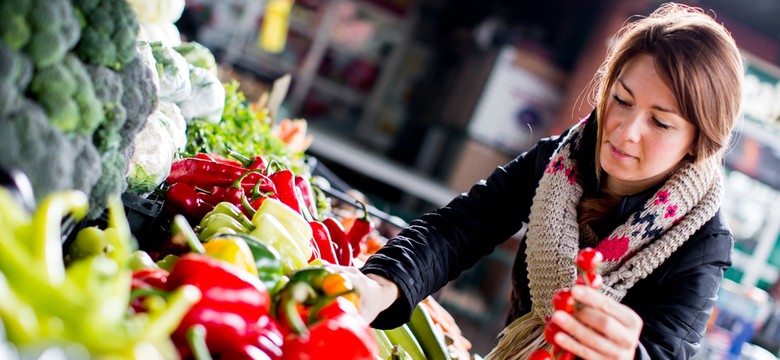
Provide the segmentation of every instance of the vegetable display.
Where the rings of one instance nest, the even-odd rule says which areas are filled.
[[[382,244],[365,203],[349,218],[332,210],[330,200],[313,182],[304,152],[312,141],[305,119],[273,119],[263,103],[249,103],[236,82],[220,83],[213,54],[197,42],[178,43],[169,30],[185,6],[182,0],[32,0],[0,3],[6,21],[0,23],[0,170],[23,174],[30,180],[35,203],[0,185],[0,357],[14,360],[58,348],[67,358],[156,359],[382,359],[403,357],[437,359],[468,358],[468,344],[447,312],[430,298],[418,305],[409,324],[387,331],[371,329],[358,312],[359,294],[348,280],[328,265],[358,266]],[[120,200],[119,194],[140,197],[142,205],[159,205],[150,226],[155,236],[131,232],[132,216],[142,211]]]

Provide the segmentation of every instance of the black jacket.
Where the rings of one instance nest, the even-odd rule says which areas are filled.
[[[496,246],[517,233],[528,219],[536,188],[549,159],[563,137],[542,139],[531,149],[504,166],[498,167],[487,179],[474,185],[468,193],[461,194],[444,207],[418,218],[367,261],[361,271],[387,277],[398,285],[401,296],[392,306],[380,314],[371,325],[378,328],[393,328],[408,321],[414,305],[428,295],[433,293],[471,267],[481,258],[491,253]],[[636,283],[628,292],[622,302],[640,315],[644,322],[637,354],[638,359],[688,359],[697,351],[716,299],[724,271],[730,267],[733,238],[719,212],[647,278]],[[531,305],[525,258],[525,243],[524,238],[520,244],[512,274],[513,290],[509,321],[530,311]],[[595,121],[588,121],[577,161],[585,192],[595,191],[596,183],[593,162],[595,151]],[[614,217],[621,223],[657,189],[650,190],[622,198]]]

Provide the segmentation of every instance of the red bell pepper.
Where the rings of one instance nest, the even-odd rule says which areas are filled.
[[[213,209],[215,205],[207,192],[198,191],[196,186],[181,182],[176,183],[172,183],[166,193],[166,205],[174,212],[180,212],[191,219],[200,219]]]
[[[328,217],[321,221],[328,230],[336,254],[337,264],[340,265],[348,266],[352,265],[352,251],[350,243],[348,242],[346,234],[342,224],[333,218]]]
[[[340,359],[368,360],[377,358],[378,346],[366,321],[361,317],[355,304],[357,300],[346,295],[355,295],[354,289],[344,277],[326,268],[322,267],[300,270],[291,276],[290,280],[278,294],[278,313],[288,327],[283,347],[283,359],[320,359],[333,358],[336,353]]]
[[[132,290],[131,297],[131,307],[136,313],[145,312],[149,310],[142,304],[147,294],[156,293],[162,289],[167,289],[167,279],[169,275],[168,271],[160,268],[150,268],[139,270],[133,272],[131,286]]]
[[[321,221],[309,221],[309,224],[312,229],[313,235],[313,239],[316,243],[320,252],[320,257],[322,260],[332,264],[338,264],[336,252],[333,242],[332,242],[330,233],[327,227]]]
[[[346,235],[352,249],[352,254],[353,258],[358,256],[361,252],[361,247],[364,247],[368,237],[374,229],[374,224],[369,215],[366,205],[362,202],[358,201],[358,203],[361,207],[364,213],[362,217],[356,218]]]
[[[199,324],[205,328],[206,336],[205,341],[210,353],[218,355],[221,359],[255,359],[259,350],[270,359],[277,359],[281,357],[282,334],[275,320],[269,315],[270,299],[267,290],[261,281],[256,277],[233,268],[210,256],[198,254],[188,254],[181,257],[174,266],[168,278],[167,284],[169,289],[187,284],[197,286],[202,291],[202,298],[185,316],[171,337],[184,359],[192,353],[186,337],[188,330]]]

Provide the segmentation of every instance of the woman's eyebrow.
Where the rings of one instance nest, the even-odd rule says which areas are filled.
[[[650,107],[652,108],[663,112],[674,114],[679,116],[679,113],[673,109],[671,109],[658,105],[654,105]],[[632,97],[636,97],[635,96],[633,92],[625,83],[622,79],[618,78],[617,82],[623,87],[625,91],[627,91]]]

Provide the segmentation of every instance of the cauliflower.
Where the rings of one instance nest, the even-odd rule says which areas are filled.
[[[169,174],[175,151],[173,141],[163,122],[169,121],[161,111],[155,110],[149,117],[143,128],[136,136],[134,142],[135,150],[130,160],[128,174],[128,192],[145,196],[152,192],[156,187],[166,179]]]
[[[185,0],[129,0],[130,5],[137,14],[138,18],[146,22],[161,23],[175,23],[181,16],[185,7]]]
[[[204,69],[216,75],[218,69],[215,58],[209,49],[197,42],[186,42],[174,48],[178,52],[185,58],[190,65]]]
[[[210,123],[220,123],[225,106],[225,91],[224,87],[215,74],[198,67],[190,66],[190,81],[192,85],[191,95],[182,101],[178,102],[185,119],[188,123],[195,119],[204,121]]]
[[[163,115],[160,119],[167,131],[174,144],[174,150],[179,152],[184,151],[187,139],[186,134],[186,122],[179,107],[175,104],[170,102],[160,101],[157,108]]]
[[[191,86],[188,64],[184,57],[170,47],[160,42],[150,42],[155,60],[159,77],[159,86],[158,95],[161,100],[176,102],[183,100],[190,96]]]

